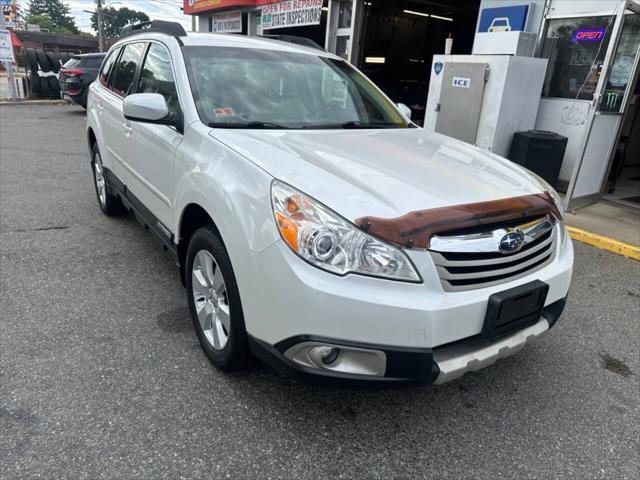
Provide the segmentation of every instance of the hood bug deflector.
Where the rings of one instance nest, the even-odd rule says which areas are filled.
[[[361,217],[355,220],[356,225],[368,233],[381,239],[405,248],[428,249],[432,235],[478,227],[550,214],[560,221],[561,216],[552,198],[547,192],[491,201],[412,211],[399,217],[386,219],[377,217]]]

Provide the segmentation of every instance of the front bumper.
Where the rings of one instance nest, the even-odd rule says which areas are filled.
[[[479,370],[516,353],[550,329],[557,321],[566,303],[566,298],[557,301],[544,309],[540,320],[533,325],[494,342],[490,342],[478,335],[464,340],[432,349],[404,348],[383,345],[346,342],[338,339],[317,337],[304,335],[287,339],[274,346],[250,336],[250,348],[256,356],[280,372],[302,380],[316,382],[372,384],[389,383],[445,383],[458,378],[468,372]],[[294,345],[313,343],[383,352],[386,362],[386,367],[382,376],[349,374],[309,367],[288,358],[287,353]]]
[[[403,381],[437,382],[446,380],[483,366],[512,353],[547,329],[542,326],[554,323],[563,307],[570,286],[573,262],[573,248],[569,238],[563,244],[558,237],[558,248],[549,264],[529,275],[501,284],[475,290],[444,292],[432,258],[424,251],[409,251],[411,258],[424,281],[420,285],[355,275],[339,277],[313,267],[296,256],[281,240],[260,252],[251,252],[231,241],[225,241],[241,293],[245,322],[255,354],[278,368],[297,375],[394,382]],[[534,280],[542,281],[549,286],[542,317],[533,335],[508,337],[490,346],[476,342],[482,332],[489,296],[528,283]],[[326,341],[331,344],[368,346],[385,354],[387,366],[384,377],[354,374],[340,375],[294,363],[283,354],[294,342],[301,339]],[[446,355],[452,345],[465,345],[465,351],[456,350],[464,365],[454,365]],[[405,363],[389,362],[390,357],[410,359]]]

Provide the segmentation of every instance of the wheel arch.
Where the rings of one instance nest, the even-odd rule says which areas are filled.
[[[90,125],[87,129],[87,139],[89,150],[91,153],[93,149],[93,147],[97,142],[97,138],[93,129]]]
[[[183,286],[186,282],[185,273],[186,255],[190,239],[197,230],[205,226],[211,226],[224,246],[224,241],[216,224],[212,217],[206,209],[197,203],[191,202],[184,206],[180,215],[176,237],[177,241],[176,250],[180,272],[180,276]]]

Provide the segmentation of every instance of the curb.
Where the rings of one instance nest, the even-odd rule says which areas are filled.
[[[60,105],[71,104],[66,100],[51,99],[49,100],[26,100],[16,101],[4,100],[0,101],[0,106],[30,106],[53,105]]]
[[[624,256],[628,258],[640,261],[640,247],[605,236],[586,231],[576,227],[566,226],[572,239],[592,246],[601,249]]]

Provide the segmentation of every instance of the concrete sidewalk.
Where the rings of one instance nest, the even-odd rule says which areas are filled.
[[[636,208],[604,200],[588,206],[572,211],[568,211],[565,216],[566,223],[570,226],[579,228],[599,235],[603,235],[636,246],[640,246],[640,208]]]

